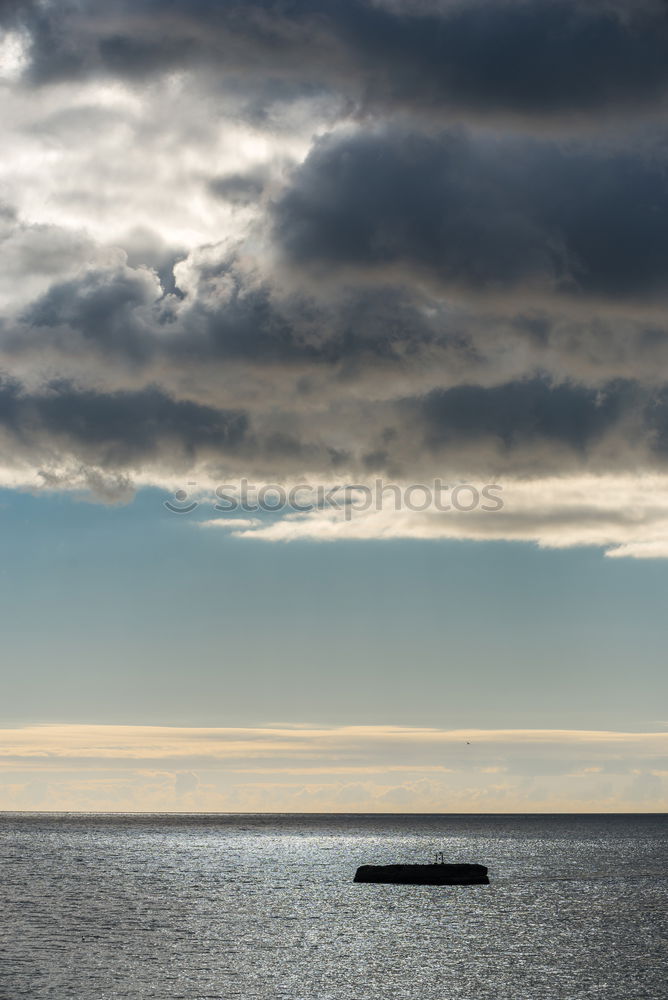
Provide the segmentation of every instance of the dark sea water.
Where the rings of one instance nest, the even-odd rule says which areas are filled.
[[[306,1000],[546,1000],[668,998],[668,816],[221,816],[0,814],[0,998],[114,999],[119,998],[248,998]],[[448,860],[488,864],[491,886],[435,887],[359,885],[352,882],[358,864],[428,861],[440,849]]]

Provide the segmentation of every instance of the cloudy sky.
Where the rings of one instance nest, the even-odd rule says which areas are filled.
[[[4,694],[0,711],[0,807],[61,809],[658,810],[666,806],[668,767],[664,610],[668,548],[668,11],[663,0],[58,0],[0,0],[0,492]],[[269,483],[301,502],[268,512],[248,498]]]

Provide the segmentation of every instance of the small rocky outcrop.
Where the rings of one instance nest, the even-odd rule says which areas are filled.
[[[428,864],[364,865],[357,869],[354,881],[360,883],[377,883],[409,885],[489,885],[488,868],[478,864],[454,864],[434,863]]]

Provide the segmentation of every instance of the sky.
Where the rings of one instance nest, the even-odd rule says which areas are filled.
[[[0,0],[0,586],[1,592],[0,809],[75,810],[445,812],[665,811],[668,795],[668,723],[664,613],[668,565],[668,12],[660,0],[151,0]]]

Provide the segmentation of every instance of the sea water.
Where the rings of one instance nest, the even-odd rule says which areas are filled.
[[[0,997],[93,1000],[283,998],[294,1000],[509,1000],[663,1000],[668,997],[668,820],[667,816],[149,815],[13,814],[0,814]],[[432,887],[355,884],[352,877],[360,863],[429,862],[441,850],[447,861],[483,863],[489,867],[490,886]]]

